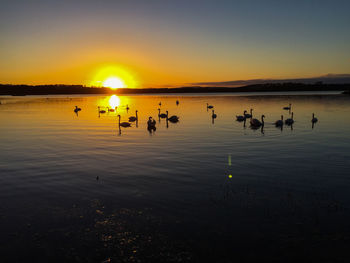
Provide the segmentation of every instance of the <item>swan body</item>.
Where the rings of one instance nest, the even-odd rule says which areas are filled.
[[[214,106],[210,105],[207,103],[207,108],[210,109],[214,108]]]
[[[167,118],[167,114],[163,113],[160,113],[160,109],[158,109],[158,113],[159,111],[158,116],[161,118]]]
[[[115,109],[107,107],[108,112],[114,112],[115,110]]]
[[[138,120],[138,115],[137,115],[138,111],[136,110],[135,114],[136,116],[130,116],[129,118],[129,122],[133,122],[137,120]]]
[[[214,113],[214,110],[212,110],[212,117],[213,119],[217,118],[217,114]]]
[[[106,111],[105,110],[101,110],[99,105],[98,108],[99,113],[106,113]]]
[[[281,115],[281,119],[276,121],[275,124],[276,127],[282,127],[283,125],[283,115]]]
[[[118,115],[119,119],[119,126],[124,127],[129,127],[132,125],[128,122],[120,122],[121,117],[122,116]]]
[[[149,117],[149,119],[147,123],[149,129],[150,128],[155,128],[156,124],[156,121],[151,118],[153,117]]]
[[[236,120],[242,122],[240,121],[244,121],[246,119],[245,114],[246,114],[246,110],[244,110],[243,115],[236,115]]]
[[[80,110],[82,109],[77,106],[75,106],[74,112],[78,113],[76,112],[80,111],[82,111]]]
[[[176,105],[179,105],[179,101],[177,99],[176,101]]]
[[[260,127],[260,126],[264,125],[264,120],[265,116],[263,114],[261,117],[261,122],[257,119],[253,119],[253,117],[250,121],[251,127],[256,128]]]
[[[244,116],[246,118],[251,118],[252,117],[252,113],[253,109],[250,109],[250,114],[246,113],[248,111],[245,111]]]
[[[292,105],[290,102],[289,106],[283,107],[284,110],[290,110],[291,109],[291,105]]]
[[[314,112],[312,115],[312,119],[311,122],[313,123],[315,123],[319,120],[315,117],[314,116]]]
[[[168,115],[168,111],[165,112],[167,113],[166,116],[168,117],[166,117],[168,121],[175,123],[179,121],[179,117],[175,115],[174,115],[169,118]]]
[[[285,124],[290,125],[292,125],[294,122],[293,117],[294,113],[292,112],[291,118],[289,118],[285,120]]]

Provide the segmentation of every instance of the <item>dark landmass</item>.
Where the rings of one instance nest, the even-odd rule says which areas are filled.
[[[135,94],[168,93],[210,93],[233,92],[268,92],[301,91],[344,91],[344,93],[349,93],[350,89],[350,84],[324,84],[320,82],[312,84],[294,83],[289,82],[287,83],[275,83],[257,84],[238,87],[211,87],[193,86],[174,88],[156,88],[134,89],[123,88],[117,90],[113,90],[109,88],[92,87],[88,87],[80,85],[39,85],[35,86],[27,85],[14,85],[0,84],[0,95],[11,95],[15,96],[36,95],[43,95],[88,94]]]

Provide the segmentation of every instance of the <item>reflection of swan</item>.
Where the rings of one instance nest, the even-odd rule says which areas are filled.
[[[276,127],[282,127],[283,125],[283,115],[281,115],[281,119],[276,121],[275,124]]]
[[[315,117],[314,116],[314,112],[312,115],[312,121],[311,119],[312,123],[315,123],[319,120]]]
[[[158,117],[163,118],[167,118],[167,114],[163,113],[160,113],[160,109],[158,109],[159,113],[158,112]]]
[[[137,109],[135,113],[136,116],[130,116],[129,118],[129,122],[133,122],[137,120],[138,120],[138,114],[137,116],[138,111]]]
[[[285,124],[290,125],[292,125],[294,122],[293,117],[294,113],[292,111],[291,116],[292,117],[285,120]]]
[[[242,117],[242,115],[238,115],[238,117],[236,114],[236,120],[241,122],[244,121],[245,121],[246,117],[245,118],[246,110],[244,110],[243,115]]]
[[[82,111],[80,110],[82,109],[77,106],[75,106],[74,112],[78,113],[76,112],[80,111]]]
[[[265,116],[263,114],[261,117],[261,122],[257,119],[253,119],[253,117],[250,121],[251,127],[253,128],[257,128],[263,125],[264,125],[264,120]]]
[[[210,105],[207,103],[207,109],[211,109],[215,107],[211,105]]]
[[[244,114],[245,118],[251,118],[252,117],[252,113],[253,109],[250,109],[250,114],[246,113]],[[245,110],[245,112],[246,112],[246,111]]]
[[[214,113],[214,110],[212,110],[212,117],[214,120],[217,116],[218,115]]]
[[[283,107],[284,110],[291,110],[291,106],[292,104],[290,102],[289,106]]]
[[[98,108],[99,113],[106,113],[106,111],[105,110],[101,110],[99,105]]]
[[[132,125],[128,122],[123,122],[121,123],[120,121],[121,117],[122,116],[118,115],[119,119],[119,128],[120,126],[125,127],[129,127]]]
[[[166,116],[167,120],[171,122],[175,123],[179,121],[179,117],[175,115],[174,115],[169,118],[168,115],[168,111],[165,112],[167,113]]]

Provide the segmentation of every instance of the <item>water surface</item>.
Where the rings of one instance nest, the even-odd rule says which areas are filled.
[[[99,96],[0,97],[0,196],[1,200],[0,209],[1,253],[5,261],[22,262],[26,259],[47,262],[101,262],[108,259],[114,262],[139,262],[166,261],[202,262],[205,258],[217,262],[250,261],[266,259],[290,261],[304,259],[317,262],[349,259],[346,253],[350,238],[349,228],[350,180],[348,173],[350,166],[350,97],[341,95],[277,95],[273,96],[201,95],[176,95]],[[254,117],[266,116],[263,129],[252,130],[249,125],[235,121],[235,116],[252,107]],[[284,126],[282,130],[272,124],[281,117],[290,118],[290,112],[281,108],[291,103],[295,121],[294,126]],[[139,121],[128,128],[118,128],[118,113],[124,122],[134,113],[138,110]],[[170,115],[179,115],[180,121],[174,124],[158,118],[159,101],[162,113],[168,110]],[[157,130],[151,134],[145,125],[150,115],[157,120]],[[98,114],[97,106],[118,107],[117,111]],[[206,103],[213,105],[217,117],[213,122],[211,110],[207,110]],[[313,127],[311,121],[313,112],[319,120]],[[73,111],[75,104],[83,109],[77,115]]]

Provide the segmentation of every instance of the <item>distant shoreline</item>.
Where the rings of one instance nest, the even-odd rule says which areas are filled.
[[[317,83],[313,84],[291,83],[273,83],[269,84],[257,84],[238,87],[210,87],[194,86],[174,88],[156,88],[134,89],[126,89],[126,88],[115,90],[109,88],[87,87],[80,85],[38,85],[34,86],[30,85],[12,85],[0,84],[0,95],[24,96],[27,95],[53,95],[94,94],[134,94],[177,93],[228,93],[226,92],[234,93],[238,92],[242,93],[259,92],[287,92],[310,91],[343,91],[345,95],[350,93],[350,84],[327,84]]]

